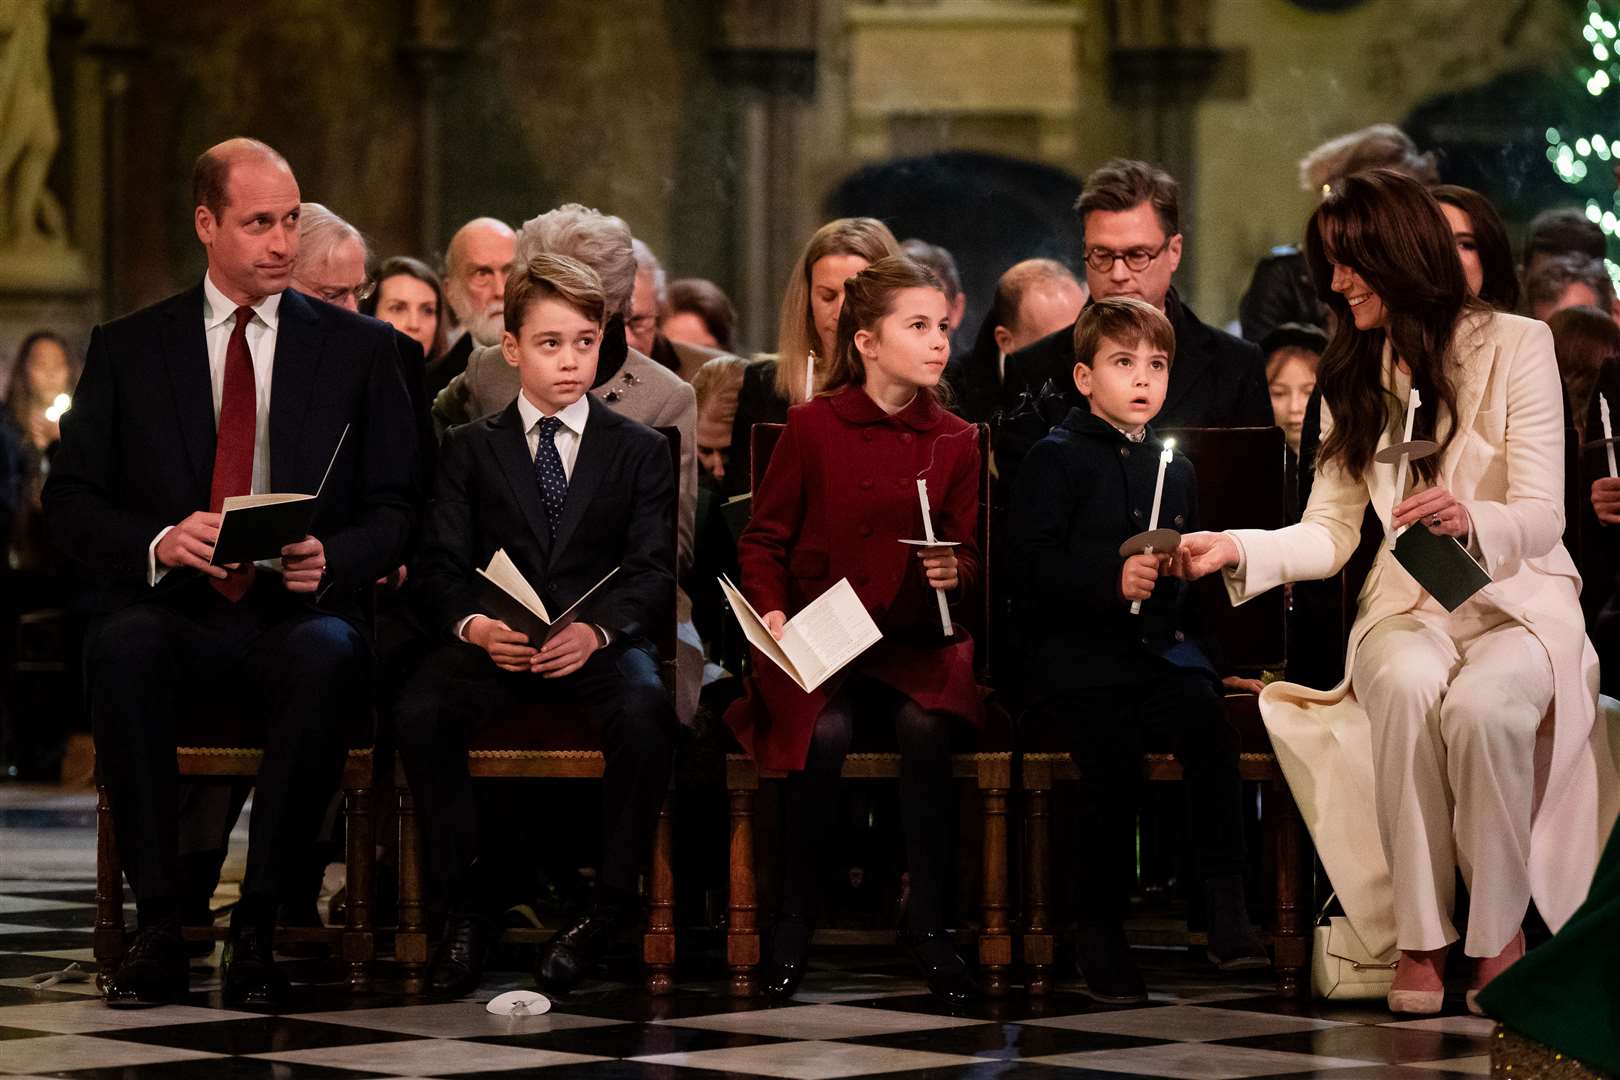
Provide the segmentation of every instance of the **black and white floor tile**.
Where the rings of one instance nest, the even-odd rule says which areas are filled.
[[[1421,1080],[1486,1073],[1491,1022],[1465,1015],[1458,999],[1436,1020],[1396,1021],[1378,1004],[1296,1002],[1274,998],[1263,981],[1224,980],[1179,951],[1139,951],[1155,995],[1145,1008],[1107,1008],[1090,1001],[1077,981],[1040,1000],[1016,993],[954,1011],[936,1005],[895,954],[838,950],[819,958],[797,1002],[781,1005],[729,998],[719,955],[683,956],[679,991],[655,1000],[636,987],[633,956],[617,956],[606,974],[542,1016],[519,1019],[490,1016],[482,1002],[529,981],[520,971],[493,971],[475,1000],[453,1002],[414,1000],[397,993],[397,971],[383,959],[376,992],[359,997],[343,990],[336,968],[295,961],[299,983],[292,1005],[280,1012],[223,1009],[217,991],[216,955],[193,968],[193,995],[186,1005],[131,1011],[111,1011],[99,1001],[93,980],[62,980],[40,990],[34,980],[75,965],[92,974],[93,881],[83,797],[60,797],[39,808],[0,788],[0,1078],[49,1076],[91,1080],[351,1080],[404,1077],[705,1080],[741,1076],[796,1078],[892,1076],[924,1080],[1153,1077],[1213,1080],[1250,1077]]]

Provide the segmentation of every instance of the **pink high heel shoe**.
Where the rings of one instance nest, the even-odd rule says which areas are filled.
[[[1478,995],[1492,980],[1505,971],[1525,954],[1525,939],[1521,928],[1497,956],[1477,959],[1471,988],[1466,992],[1466,1003],[1470,1013],[1483,1016],[1484,1012],[1477,1004]]]
[[[1421,952],[1402,951],[1399,956],[1394,981],[1387,995],[1387,1005],[1392,1013],[1416,1015],[1436,1015],[1442,1010],[1444,998],[1444,965],[1448,947]]]

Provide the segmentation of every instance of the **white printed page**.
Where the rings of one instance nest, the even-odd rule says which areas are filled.
[[[804,690],[811,690],[792,661],[736,586],[722,575],[719,580],[723,592],[748,641],[786,673]]]
[[[786,623],[781,646],[802,677],[801,684],[808,690],[813,690],[881,639],[882,635],[847,579],[842,579]]]
[[[541,599],[503,549],[498,549],[492,558],[488,567],[480,572],[488,579],[521,603],[549,625],[552,621]]]

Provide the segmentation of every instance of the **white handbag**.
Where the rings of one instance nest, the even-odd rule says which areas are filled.
[[[1327,915],[1335,897],[1330,896],[1314,926],[1311,972],[1312,991],[1316,998],[1338,1000],[1371,1000],[1385,998],[1393,983],[1396,966],[1395,960],[1370,955],[1344,915]]]

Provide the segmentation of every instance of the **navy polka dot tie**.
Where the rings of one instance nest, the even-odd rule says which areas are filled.
[[[538,423],[538,440],[534,464],[536,481],[542,501],[546,509],[551,538],[555,538],[567,492],[568,481],[560,455],[555,444],[555,436],[563,424],[557,417],[542,417]]]

